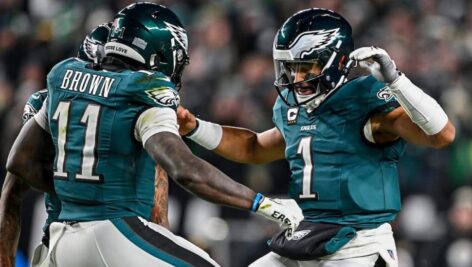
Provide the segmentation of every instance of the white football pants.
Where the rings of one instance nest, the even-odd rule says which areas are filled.
[[[181,237],[175,235],[163,227],[138,217],[122,218],[100,221],[69,223],[52,223],[50,227],[50,239],[49,252],[41,267],[53,266],[62,267],[82,267],[86,266],[103,267],[158,266],[207,266],[211,267],[219,266],[206,252]]]
[[[46,258],[48,254],[48,248],[42,243],[36,247],[33,253],[32,258],[31,266],[34,267],[39,267],[41,264]]]

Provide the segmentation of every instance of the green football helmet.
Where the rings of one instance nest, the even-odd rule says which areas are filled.
[[[99,63],[100,59],[104,57],[104,46],[107,40],[111,27],[111,23],[106,23],[98,26],[92,30],[88,33],[83,41],[80,46],[78,52],[77,57],[85,61],[91,61],[89,62]]]
[[[158,4],[145,2],[140,2],[129,5],[117,13],[114,19],[108,41],[105,46],[105,55],[112,55],[132,60],[133,64],[143,67],[147,69],[161,72],[170,78],[173,83],[179,88],[181,83],[181,77],[184,67],[189,63],[187,34],[176,14],[164,6]]]
[[[316,108],[328,95],[344,83],[350,68],[349,54],[353,49],[353,43],[351,26],[342,16],[330,10],[318,8],[313,8],[300,11],[287,19],[277,33],[274,41],[273,52],[276,79],[274,84],[279,94],[287,105],[294,106],[307,105],[312,108]],[[320,73],[309,73],[313,69],[319,69]],[[289,90],[288,94],[281,94],[285,89]]]

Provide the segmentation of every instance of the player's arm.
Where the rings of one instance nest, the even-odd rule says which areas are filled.
[[[387,84],[391,92],[394,96],[401,106],[391,112],[384,114],[376,114],[371,117],[371,128],[375,141],[380,143],[392,141],[400,137],[411,143],[419,145],[428,146],[436,148],[442,148],[452,143],[455,137],[455,129],[444,111],[437,102],[414,84],[403,74],[398,71],[394,63],[384,49],[373,47],[364,47],[358,49],[351,53],[350,58],[359,62],[360,66],[368,69],[376,79]]]
[[[145,144],[145,148],[155,161],[165,169],[174,180],[188,190],[197,195],[209,201],[241,209],[245,209],[249,210],[256,195],[256,193],[248,188],[234,181],[208,163],[197,157],[192,153],[179,136],[168,132],[164,132],[153,135],[149,138]]]
[[[376,143],[385,143],[393,141],[397,138],[400,137],[404,139],[411,144],[436,148],[441,148],[446,146],[453,142],[455,135],[455,129],[451,122],[448,120],[446,124],[438,133],[429,135],[416,124],[412,120],[405,111],[403,107],[399,107],[387,114],[377,114],[371,117],[371,125]]]
[[[155,170],[155,182],[154,205],[151,216],[151,221],[157,224],[159,224],[167,228],[171,228],[168,219],[168,176],[165,170],[161,166],[156,165]]]
[[[248,129],[228,126],[223,126],[198,119],[189,111],[183,107],[179,107],[177,113],[179,125],[179,133],[187,137],[206,148],[213,151],[229,160],[242,163],[265,163],[284,158],[285,143],[282,135],[279,130],[275,127],[261,133],[254,132]]]
[[[9,267],[15,265],[15,256],[20,234],[21,224],[20,216],[22,200],[29,187],[26,183],[23,182],[11,173],[7,172],[3,186],[0,201],[0,266]]]
[[[53,175],[50,162],[54,154],[54,149],[50,135],[36,122],[36,120],[31,119],[23,126],[10,151],[7,162],[7,170],[36,189],[55,195],[53,181],[52,179]]]
[[[0,201],[0,236],[3,238],[0,238],[0,266],[14,266],[15,262],[15,256],[18,244],[20,234],[21,226],[20,214],[24,196],[30,187],[27,183],[21,181],[18,177],[8,171],[2,189]],[[45,89],[30,96],[25,106],[24,111],[22,116],[23,124],[25,123],[36,114],[38,109],[43,105],[44,98],[46,94]]]
[[[135,128],[135,135],[137,140],[142,142],[146,150],[156,163],[160,166],[179,184],[187,190],[202,198],[211,202],[246,210],[251,210],[262,216],[278,222],[293,231],[303,217],[300,209],[293,200],[273,200],[256,193],[242,184],[236,182],[208,163],[194,155],[179,136],[176,115],[174,110],[170,108],[150,108],[142,113],[137,120]]]

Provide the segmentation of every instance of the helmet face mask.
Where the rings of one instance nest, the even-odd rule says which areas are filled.
[[[180,88],[181,80],[181,76],[185,66],[189,63],[187,34],[180,21],[176,15],[166,7],[154,3],[140,2],[128,6],[119,12],[115,16],[105,49],[106,55],[113,55],[130,59],[134,62],[134,65],[147,69],[161,72],[170,78],[177,88]]]
[[[350,65],[347,61],[349,53],[353,50],[350,24],[343,18],[331,10],[313,8],[298,12],[288,19],[279,30],[275,38],[273,54],[276,79],[274,84],[279,94],[287,105],[294,106],[307,105],[312,108],[316,108],[327,96],[345,82]],[[316,66],[316,72],[305,72],[311,66]],[[287,94],[281,93],[287,89]]]
[[[321,71],[323,67],[323,63],[319,60],[301,61],[292,61],[276,60],[275,67],[276,77],[280,77],[274,82],[277,90],[281,93],[280,88],[284,89],[286,88],[293,94],[292,97],[296,105],[304,105],[322,94],[323,90],[320,86],[319,82],[323,75]]]

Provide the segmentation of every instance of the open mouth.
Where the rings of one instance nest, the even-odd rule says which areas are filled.
[[[297,94],[302,95],[307,95],[314,94],[315,92],[314,88],[311,86],[308,86],[304,87],[299,87],[295,89]]]

